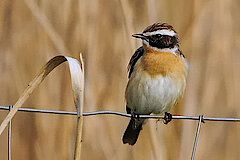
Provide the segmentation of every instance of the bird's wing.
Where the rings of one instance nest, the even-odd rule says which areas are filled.
[[[183,53],[179,48],[178,50],[178,55],[179,53],[181,57],[185,58],[184,54]]]
[[[143,57],[144,51],[144,50],[143,46],[142,46],[138,48],[135,52],[131,58],[129,63],[128,68],[129,73],[128,78],[130,78],[132,73],[134,69],[134,67],[136,63],[140,58],[142,55]]]

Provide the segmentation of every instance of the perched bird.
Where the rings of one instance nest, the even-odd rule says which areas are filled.
[[[186,79],[188,72],[188,64],[183,54],[178,47],[180,47],[179,36],[172,26],[166,23],[155,23],[149,26],[140,34],[132,34],[133,37],[142,39],[143,46],[137,49],[131,59],[128,66],[129,74],[129,80],[127,85],[125,94],[126,104],[126,112],[133,115],[123,136],[122,140],[124,144],[135,145],[144,122],[144,118],[136,118],[135,115],[148,114],[146,115],[153,113],[163,115],[165,112],[165,116],[169,115],[171,119],[171,114],[167,112],[175,105],[183,95],[186,85]]]

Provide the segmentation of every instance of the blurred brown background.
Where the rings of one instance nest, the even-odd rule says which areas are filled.
[[[60,54],[78,58],[79,52],[83,53],[86,65],[86,77],[85,112],[100,110],[112,110],[125,112],[124,92],[127,81],[127,65],[131,56],[136,48],[141,45],[140,41],[131,37],[131,33],[139,33],[148,25],[155,22],[167,22],[174,26],[180,35],[181,41],[181,47],[190,64],[187,90],[184,98],[172,112],[178,115],[200,115],[219,117],[240,117],[240,90],[240,1],[235,0],[131,0],[20,0],[0,0],[0,105],[14,104],[20,95],[42,66],[51,58]],[[197,122],[182,120],[175,120],[166,126],[154,120],[149,120],[140,136],[136,146],[122,145],[121,138],[129,120],[123,117],[102,115],[84,118],[82,159],[117,160],[149,160],[183,160],[190,159]],[[63,160],[73,159],[76,120],[75,116],[53,115],[19,112],[13,119],[12,160]],[[196,160],[238,160],[240,156],[239,148],[240,140],[240,127],[238,123],[216,122],[207,122],[202,127],[196,156]],[[71,90],[70,80],[67,66],[65,64],[55,69],[24,105],[24,107],[46,109],[75,111]],[[0,160],[7,160],[7,130],[0,137]],[[0,123],[4,118],[8,111],[0,111]]]

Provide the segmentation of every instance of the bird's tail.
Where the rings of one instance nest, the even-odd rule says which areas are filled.
[[[138,138],[140,131],[142,130],[143,120],[136,120],[133,118],[131,118],[131,119],[123,136],[122,140],[124,144],[127,143],[130,145],[134,145],[136,142]]]

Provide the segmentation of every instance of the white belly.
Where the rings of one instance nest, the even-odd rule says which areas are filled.
[[[128,85],[126,89],[126,96],[125,96],[127,104],[128,107],[131,108],[131,111],[137,114],[148,114],[153,113],[157,114],[167,112],[171,109],[171,107],[175,105],[178,100],[182,95],[185,89],[185,86],[186,82],[185,77],[182,77],[182,81],[177,82],[172,78],[170,76],[166,76],[164,77],[160,75],[155,77],[148,76],[142,76],[145,74],[141,72],[135,72],[130,79],[128,83]]]

